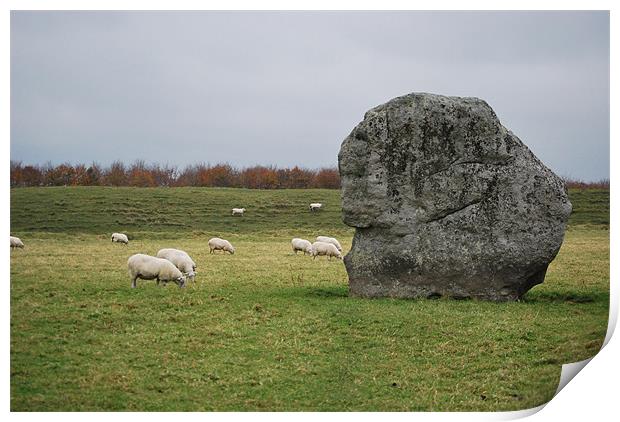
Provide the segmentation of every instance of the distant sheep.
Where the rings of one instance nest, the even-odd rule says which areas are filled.
[[[322,208],[322,203],[310,203],[309,206],[309,208],[311,212],[318,211]]]
[[[322,236],[318,236],[316,239],[317,242],[321,242],[330,243],[334,245],[340,252],[342,252],[342,248],[340,244],[337,239],[330,237]]]
[[[244,208],[233,208],[232,211],[232,216],[239,215],[243,216],[244,213],[246,209]]]
[[[10,236],[10,247],[11,249],[18,248],[24,248],[24,245],[20,238],[12,236]]]
[[[113,233],[111,237],[111,241],[114,242],[122,243],[126,245],[127,245],[129,241],[127,235],[126,235],[122,233]]]
[[[223,239],[217,238],[213,238],[208,241],[208,244],[210,249],[210,253],[212,253],[216,250],[221,250],[231,253],[229,254],[234,254],[235,250],[231,243],[228,241]]]
[[[195,281],[196,268],[196,264],[186,252],[181,250],[170,248],[165,248],[158,251],[157,257],[160,258],[166,259],[176,266],[185,276],[192,281]]]
[[[136,288],[136,279],[151,280],[156,279],[158,285],[161,280],[164,284],[170,281],[175,282],[180,287],[184,287],[186,279],[178,268],[174,266],[171,262],[166,259],[151,256],[143,254],[134,254],[127,261],[129,274],[132,281],[131,287]]]
[[[291,242],[292,248],[295,254],[299,251],[303,251],[304,255],[309,254],[311,254],[311,249],[312,243],[307,240],[299,238],[294,238]]]
[[[317,242],[313,243],[311,247],[311,254],[315,260],[317,256],[328,256],[330,260],[332,256],[342,260],[342,256],[334,244],[329,243],[317,241]]]

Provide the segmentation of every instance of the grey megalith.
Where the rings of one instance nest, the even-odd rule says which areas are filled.
[[[450,97],[425,93],[412,93],[392,100],[369,111],[343,142],[338,157],[342,187],[343,221],[356,229],[351,250],[344,259],[349,278],[350,295],[365,297],[435,297],[474,298],[492,300],[517,300],[535,285],[543,282],[549,264],[559,251],[572,206],[568,199],[563,181],[549,169],[511,132],[502,126],[493,110],[486,102],[477,98]]]

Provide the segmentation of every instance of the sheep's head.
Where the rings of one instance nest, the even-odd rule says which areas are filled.
[[[176,278],[176,282],[177,282],[180,288],[181,288],[185,287],[186,279],[186,277],[182,275],[182,276]]]

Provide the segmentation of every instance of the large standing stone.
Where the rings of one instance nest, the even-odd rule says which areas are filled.
[[[356,228],[352,248],[345,258],[351,295],[367,297],[466,297],[495,300],[516,300],[535,285],[543,282],[547,268],[558,252],[563,240],[566,223],[572,208],[562,180],[540,162],[514,134],[502,126],[488,103],[476,98],[449,97],[423,93],[414,93],[394,99],[367,112],[363,120],[343,142],[339,155],[344,223]]]

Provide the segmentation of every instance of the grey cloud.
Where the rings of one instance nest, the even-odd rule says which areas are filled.
[[[603,12],[11,12],[11,159],[32,163],[72,161],[108,163],[119,158],[129,162],[137,159],[182,165],[203,161],[212,163],[226,161],[234,165],[271,164],[315,167],[335,164],[340,143],[368,109],[398,95],[419,91],[484,98],[496,111],[501,120],[557,173],[590,180],[609,177],[609,13]]]

